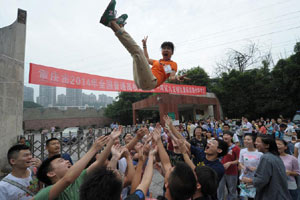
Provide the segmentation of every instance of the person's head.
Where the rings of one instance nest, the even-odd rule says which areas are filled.
[[[248,122],[248,120],[245,116],[243,121],[246,123]]]
[[[203,131],[202,127],[198,126],[194,129],[194,133],[193,136],[196,137],[201,137],[202,133],[202,129]]]
[[[219,139],[215,139],[207,143],[205,150],[205,153],[208,155],[217,157],[221,157],[227,154],[228,150],[228,144],[224,141]]]
[[[280,126],[280,131],[282,132],[286,130],[287,126],[288,125],[281,123],[283,124],[280,124],[279,128]]]
[[[57,138],[50,138],[52,139],[48,139],[46,142],[46,148],[49,154],[54,155],[60,154],[61,147],[60,142]]]
[[[19,142],[17,143],[25,145],[26,143],[26,138],[23,136],[22,136],[19,138]]]
[[[30,151],[29,147],[23,144],[18,144],[13,146],[8,150],[7,156],[8,162],[13,168],[15,168],[26,169],[32,165],[31,159],[32,161],[32,155]]]
[[[212,135],[211,131],[207,131],[209,132],[206,132],[206,138],[211,138],[212,136]]]
[[[130,133],[125,133],[125,135],[123,137],[125,144],[128,144],[133,138],[132,134]]]
[[[263,121],[258,121],[258,126],[260,129],[263,125]]]
[[[46,160],[43,161],[37,172],[37,178],[42,182],[48,185],[54,184],[55,183],[64,176],[72,165],[71,164],[68,160],[64,160],[59,154],[46,159]]]
[[[217,193],[218,183],[218,176],[214,170],[207,166],[197,166],[195,169],[195,171],[198,183],[197,185],[197,189],[200,190],[203,196],[213,195]]]
[[[196,178],[194,173],[192,169],[185,163],[181,162],[177,162],[175,166],[168,172],[166,173],[165,178],[166,195],[171,197],[172,200],[179,200],[188,199],[192,197],[196,190]]]
[[[278,149],[275,141],[272,137],[272,136],[260,134],[256,139],[255,145],[258,150],[259,151],[265,153],[269,152],[275,155],[279,155]]]
[[[170,60],[172,55],[173,55],[174,51],[174,44],[172,42],[166,41],[168,42],[163,42],[161,45],[162,55],[164,60]]]
[[[255,142],[256,138],[255,135],[254,135],[250,133],[246,133],[244,136],[244,144],[246,148],[251,148],[255,147]]]
[[[230,126],[228,124],[224,124],[223,127],[223,131],[229,131],[230,130]]]
[[[233,133],[229,131],[224,131],[223,134],[223,139],[229,146],[232,142],[233,136]]]
[[[280,118],[278,118],[277,121],[278,124],[281,124],[282,123],[282,119]]]
[[[100,199],[103,200],[120,200],[122,188],[122,177],[114,170],[109,169],[105,167],[102,167],[89,174],[88,175],[80,187],[80,200]]]
[[[286,153],[287,153],[288,147],[287,146],[287,142],[285,140],[281,139],[276,139],[276,143],[278,150],[279,154]]]

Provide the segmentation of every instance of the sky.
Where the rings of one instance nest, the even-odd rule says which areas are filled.
[[[157,59],[161,58],[160,44],[165,41],[172,41],[175,45],[175,50],[172,60],[177,62],[179,70],[200,66],[212,77],[216,76],[216,63],[226,59],[226,53],[231,49],[242,51],[251,42],[256,43],[262,52],[271,50],[275,64],[280,58],[284,58],[292,54],[295,43],[300,41],[300,0],[262,0],[258,1],[248,0],[203,0],[197,1],[193,0],[117,0],[116,8],[118,15],[125,13],[129,16],[125,28],[138,44],[142,45],[141,40],[148,35],[148,50],[150,58]],[[103,76],[133,80],[131,56],[121,44],[110,29],[99,23],[100,18],[109,1],[105,0],[53,0],[49,1],[33,0],[0,0],[0,27],[4,27],[13,23],[17,16],[17,9],[20,8],[27,11],[26,43],[24,73],[24,85],[35,88],[35,97],[38,97],[38,85],[33,85],[28,83],[30,61],[37,64]],[[104,94],[115,97],[119,94],[116,92],[84,91],[85,93]],[[65,88],[58,88],[57,94],[65,93]]]

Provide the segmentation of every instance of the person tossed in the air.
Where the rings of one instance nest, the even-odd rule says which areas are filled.
[[[116,13],[115,8],[116,2],[115,0],[111,0],[99,22],[106,26],[111,28],[115,33],[115,34],[123,45],[128,51],[131,55],[133,59],[133,70],[134,80],[137,87],[143,90],[150,90],[154,89],[164,83],[168,78],[172,81],[182,81],[186,79],[185,75],[181,76],[176,76],[177,68],[177,63],[171,60],[171,58],[174,52],[174,44],[171,42],[165,42],[161,44],[162,56],[163,58],[159,60],[154,60],[149,58],[147,50],[147,36],[142,40],[143,46],[143,51],[132,38],[124,29],[125,22],[129,15],[124,14],[116,18]],[[149,64],[153,67],[150,70]]]

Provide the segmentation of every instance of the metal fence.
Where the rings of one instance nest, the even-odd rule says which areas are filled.
[[[48,155],[46,148],[46,141],[51,138],[55,138],[59,139],[61,146],[61,154],[68,153],[71,157],[73,161],[77,161],[86,153],[93,143],[97,137],[108,134],[113,130],[110,128],[106,127],[93,130],[95,131],[90,135],[86,135],[85,131],[81,132],[78,131],[75,135],[70,132],[68,135],[63,134],[63,132],[52,132],[54,133],[46,132],[48,133],[40,132],[30,133],[25,135],[25,138],[30,147],[33,157],[36,157],[42,160],[46,159]],[[133,132],[140,127],[134,126],[123,127],[123,132],[120,137],[122,140],[124,134]],[[20,136],[17,138],[19,142],[19,140]]]

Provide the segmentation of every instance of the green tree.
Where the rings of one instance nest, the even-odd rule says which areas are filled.
[[[116,101],[106,107],[104,111],[105,116],[106,116],[124,125],[128,125],[133,123],[132,118],[132,103],[142,100],[154,94],[152,93],[140,93],[121,92],[118,96]],[[145,112],[144,114],[149,114],[149,112]]]
[[[195,67],[190,68],[192,69],[183,69],[178,72],[178,75],[181,75],[186,74],[186,77],[190,79],[191,80],[185,80],[179,84],[191,85],[204,86],[205,86],[209,88],[210,86],[210,79],[208,75],[205,71],[204,69],[199,66]]]

